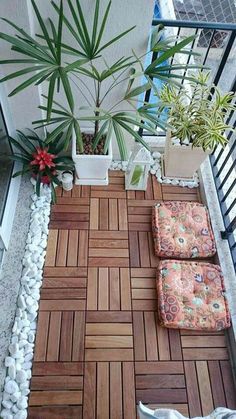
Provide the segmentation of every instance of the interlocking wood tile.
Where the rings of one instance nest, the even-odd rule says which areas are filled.
[[[125,191],[124,172],[109,171],[110,181],[109,186],[75,186],[72,191],[65,192],[60,188],[55,188],[58,200],[52,209],[43,284],[41,294],[31,386],[29,418],[34,419],[109,419],[136,419],[136,403],[140,400],[151,408],[165,408],[176,409],[185,416],[200,416],[219,406],[226,406],[235,410],[236,399],[232,375],[224,332],[211,332],[170,329],[160,326],[157,314],[156,272],[159,261],[154,252],[151,222],[152,207],[157,201],[170,199],[201,201],[199,190],[159,184],[155,176],[149,177],[146,191]]]
[[[48,406],[30,407],[29,409],[28,418],[31,419],[59,419],[57,418],[64,419],[73,418],[78,419],[82,419],[82,406],[70,406],[66,405],[68,406],[51,406],[53,407]]]

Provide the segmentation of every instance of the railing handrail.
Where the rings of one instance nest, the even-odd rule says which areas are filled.
[[[209,22],[203,21],[187,21],[179,20],[159,19],[153,19],[152,22],[152,26],[156,26],[159,24],[163,24],[164,26],[175,27],[196,28],[221,30],[232,31],[236,31],[236,24],[232,23]]]

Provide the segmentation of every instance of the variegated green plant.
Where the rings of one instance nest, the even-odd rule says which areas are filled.
[[[181,88],[180,90],[169,86],[165,86],[160,93],[160,97],[163,102],[162,106],[169,108],[168,117],[168,121],[171,127],[172,137],[179,139],[181,144],[188,143],[195,147],[201,147],[204,151],[209,150],[213,150],[216,146],[220,145],[224,147],[228,142],[225,131],[234,131],[233,127],[227,121],[230,111],[236,111],[235,96],[233,92],[222,94],[218,88],[209,81],[210,75],[209,73],[200,72],[196,78],[196,81],[190,81],[189,89]]]
[[[178,53],[195,54],[186,46],[194,41],[194,35],[186,38],[167,38],[163,35],[164,27],[156,27],[152,35],[150,52],[156,52],[156,59],[150,64],[144,67],[145,56],[137,57],[135,53],[128,57],[122,57],[112,64],[108,65],[102,55],[104,50],[127,35],[134,27],[129,28],[108,41],[104,43],[103,38],[111,5],[109,1],[102,17],[100,9],[100,0],[96,0],[91,30],[87,22],[79,0],[67,0],[69,15],[64,11],[63,4],[65,0],[61,0],[58,4],[54,1],[50,2],[58,15],[57,25],[50,19],[45,23],[34,0],[30,0],[41,30],[35,37],[31,36],[13,22],[3,19],[17,32],[14,37],[0,31],[0,38],[10,44],[12,50],[19,54],[18,58],[0,60],[0,64],[22,65],[22,69],[13,72],[0,80],[2,82],[16,78],[18,84],[10,94],[12,96],[33,84],[37,85],[47,83],[47,93],[44,97],[45,105],[39,107],[46,112],[45,118],[34,122],[38,126],[48,126],[53,127],[47,139],[48,143],[54,141],[61,132],[65,132],[65,149],[71,140],[73,129],[75,132],[79,149],[82,154],[84,150],[80,126],[82,121],[89,121],[94,123],[94,131],[93,148],[95,148],[106,132],[106,139],[104,151],[106,154],[112,136],[116,137],[122,160],[127,158],[125,135],[127,133],[146,146],[138,132],[138,128],[144,128],[147,132],[156,134],[156,126],[163,128],[164,124],[156,112],[159,102],[155,104],[149,104],[138,100],[141,94],[152,88],[157,91],[155,79],[159,79],[164,83],[178,84],[178,79],[182,77],[179,73],[182,69],[185,73],[188,67],[198,67],[193,65],[178,64],[174,58]],[[116,103],[110,103],[109,107],[103,108],[104,100],[117,86],[127,81],[127,89],[122,98]],[[62,86],[68,103],[63,106],[57,101],[57,94]],[[84,98],[88,105],[87,109],[88,115],[84,115],[85,108],[75,106],[75,98]],[[118,107],[122,101],[127,103],[128,111],[119,111]],[[64,29],[70,33],[73,42],[64,40]],[[18,82],[18,77],[31,75],[21,83]],[[104,88],[104,81],[107,86],[107,78],[111,80],[109,86]],[[86,78],[93,80],[94,90]],[[174,60],[171,65],[167,62],[170,58]],[[187,74],[186,79],[192,80]],[[104,68],[100,70],[102,63]]]

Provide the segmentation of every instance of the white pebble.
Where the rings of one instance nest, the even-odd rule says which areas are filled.
[[[9,366],[8,370],[8,374],[11,379],[14,380],[15,380],[16,376],[16,369],[15,365],[10,365],[12,366]]]
[[[14,419],[27,419],[27,412],[26,410],[22,410],[20,412],[19,410],[16,414],[15,416],[14,414]]]
[[[1,412],[1,418],[6,419],[13,419],[13,415],[10,413],[8,409],[3,409]]]
[[[10,394],[14,394],[14,393],[19,391],[19,389],[18,384],[13,380],[11,380],[7,382],[5,386],[5,391]]]
[[[8,355],[5,359],[5,366],[8,367],[15,365],[15,359],[9,356]]]
[[[17,402],[17,407],[21,410],[26,409],[28,404],[27,401],[27,397],[25,396],[21,397]]]
[[[18,370],[20,371],[17,371],[16,375],[16,379],[17,383],[22,383],[26,381],[27,381],[27,375],[26,371],[22,370]]]

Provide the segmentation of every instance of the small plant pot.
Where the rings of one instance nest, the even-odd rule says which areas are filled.
[[[69,191],[72,190],[73,186],[73,172],[71,171],[64,171],[61,176],[62,186],[65,191]]]
[[[75,180],[75,184],[82,185],[108,185],[108,170],[111,164],[112,160],[112,145],[110,140],[110,142],[107,155],[88,155],[78,154],[76,148],[76,136],[73,132],[72,141],[72,158],[74,162],[75,166],[76,176]],[[91,133],[93,130],[86,130],[86,132]]]
[[[186,145],[173,145],[170,131],[167,131],[165,147],[164,156],[164,177],[181,179],[185,180],[192,179],[195,173],[200,167],[203,162],[211,152],[211,150],[203,151],[203,149],[199,147],[194,147]]]

